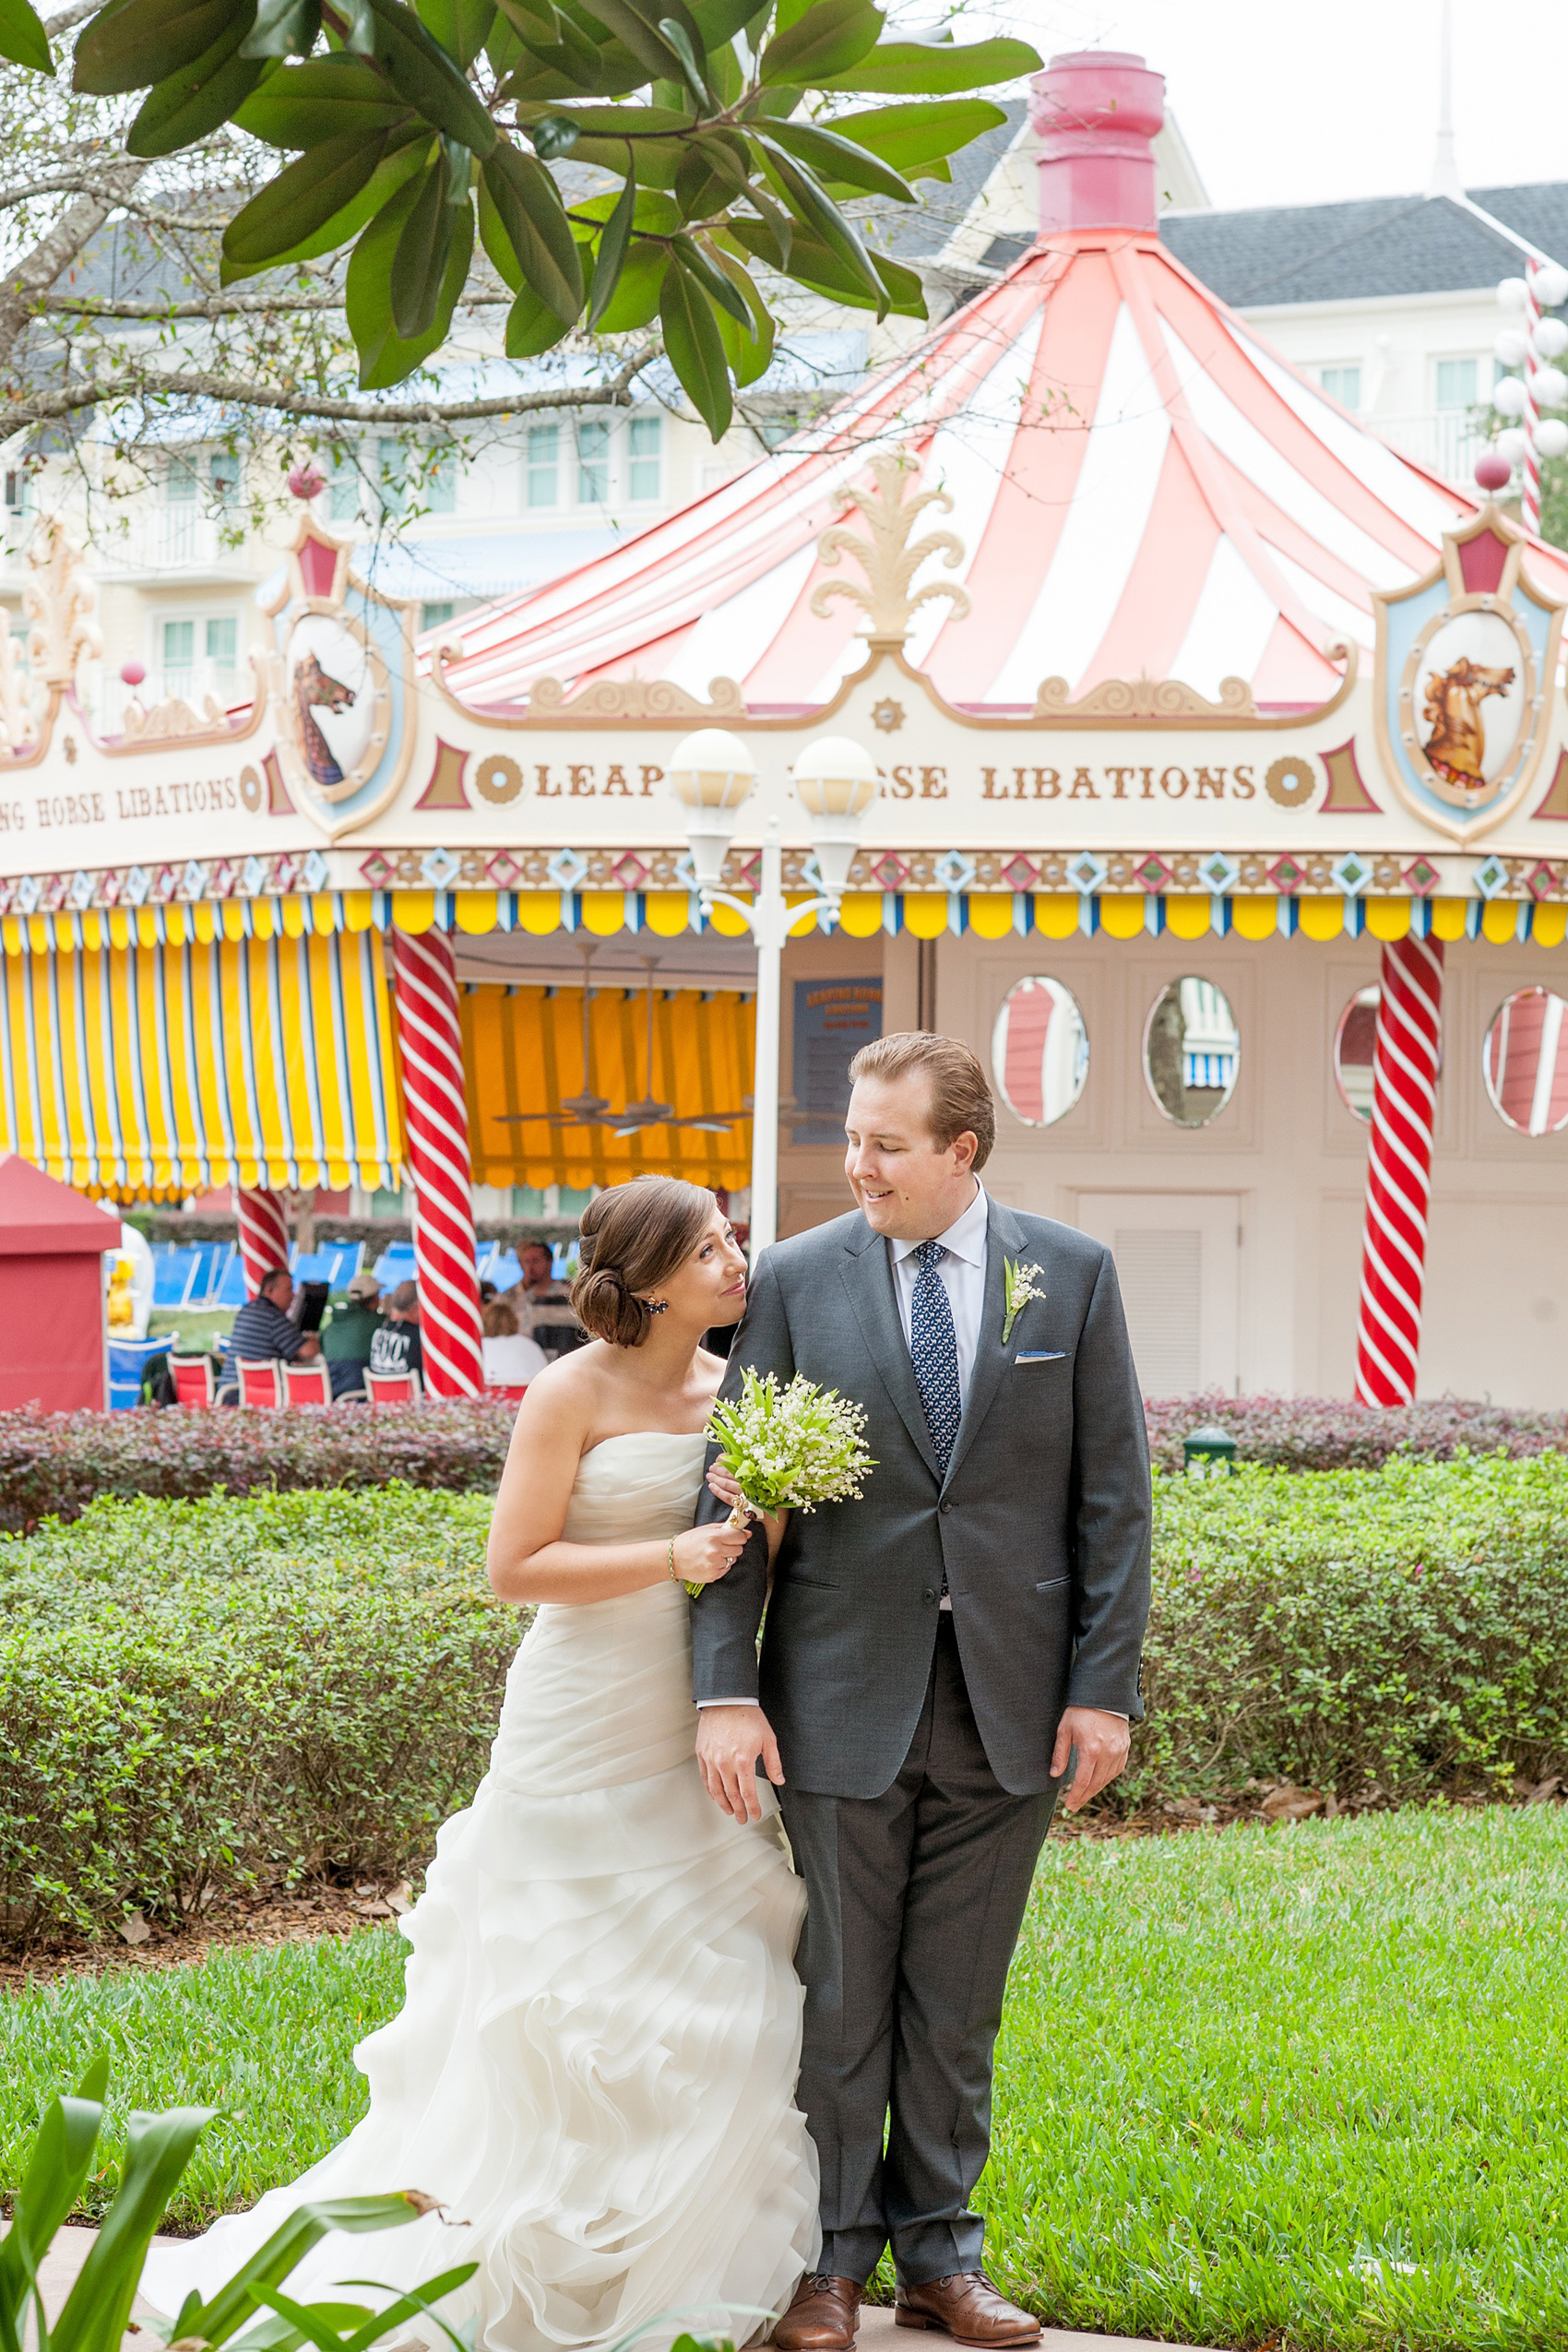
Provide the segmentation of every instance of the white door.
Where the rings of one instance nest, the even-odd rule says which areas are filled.
[[[1217,1388],[1234,1395],[1238,1387],[1238,1280],[1241,1201],[1233,1194],[1104,1193],[1083,1192],[1077,1197],[1078,1228],[1107,1244],[1114,1255],[1141,1391],[1149,1397],[1166,1397]]]

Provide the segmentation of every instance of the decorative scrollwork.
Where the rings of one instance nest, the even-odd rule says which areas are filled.
[[[83,570],[80,552],[71,545],[58,523],[50,518],[38,526],[29,549],[28,561],[32,576],[24,582],[24,608],[29,620],[28,654],[33,671],[48,686],[67,689],[73,685],[81,657],[101,653],[101,636],[92,616],[96,607],[97,588]]]
[[[1054,675],[1041,683],[1036,699],[1035,717],[1064,720],[1163,721],[1253,719],[1258,716],[1250,684],[1240,677],[1228,676],[1220,682],[1218,701],[1211,702],[1178,679],[1153,680],[1143,675],[1134,680],[1103,679],[1076,702],[1072,701],[1068,680]]]
[[[842,554],[853,555],[865,576],[865,584],[847,579],[821,582],[812,596],[811,611],[826,618],[830,600],[841,596],[859,605],[870,618],[869,646],[876,649],[900,647],[908,637],[913,615],[920,607],[937,597],[951,600],[951,619],[966,617],[971,608],[967,590],[956,581],[936,580],[913,589],[914,576],[926,562],[939,555],[951,570],[964,559],[964,544],[956,533],[943,529],[911,540],[910,534],[917,517],[931,505],[951,512],[953,500],[943,489],[927,489],[909,498],[905,494],[918,469],[913,458],[901,453],[876,456],[872,461],[874,488],[853,488],[849,494],[870,528],[869,540],[843,525],[831,526],[817,540],[817,558],[826,568],[835,565]]]
[[[694,719],[744,718],[747,709],[739,684],[723,676],[711,679],[707,705],[674,682],[634,676],[626,679],[600,679],[570,696],[560,680],[547,676],[535,681],[529,697],[529,717],[603,720],[652,720]]]

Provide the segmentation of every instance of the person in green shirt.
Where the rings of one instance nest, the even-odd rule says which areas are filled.
[[[346,1301],[334,1305],[321,1330],[322,1354],[328,1366],[333,1398],[362,1393],[363,1376],[370,1358],[372,1338],[386,1321],[377,1309],[381,1291],[374,1273],[366,1271],[355,1275],[349,1283]]]

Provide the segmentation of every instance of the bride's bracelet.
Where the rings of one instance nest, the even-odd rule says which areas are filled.
[[[679,1582],[675,1559],[674,1538],[672,1535],[668,1540],[668,1572],[671,1582]]]

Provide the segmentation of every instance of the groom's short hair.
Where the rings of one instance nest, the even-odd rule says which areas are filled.
[[[961,1133],[974,1133],[978,1142],[973,1165],[977,1170],[985,1165],[994,1143],[995,1119],[993,1100],[981,1062],[968,1045],[955,1038],[926,1031],[888,1033],[860,1049],[849,1065],[850,1083],[861,1077],[896,1080],[915,1073],[926,1076],[930,1086],[930,1130],[939,1149],[947,1149]]]

